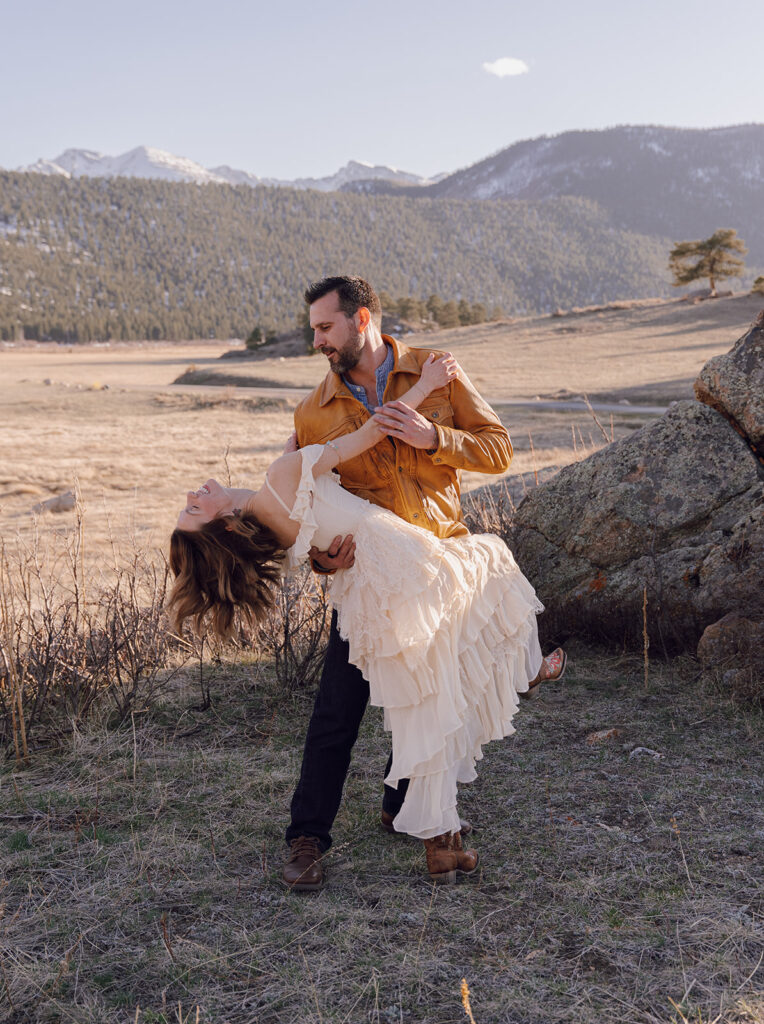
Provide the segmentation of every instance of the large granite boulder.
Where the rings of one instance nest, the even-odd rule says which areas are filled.
[[[582,461],[564,468],[552,481],[530,492],[517,510],[509,540],[518,562],[548,609],[539,622],[545,640],[562,640],[574,634],[641,649],[643,628],[643,599],[647,591],[647,626],[652,646],[663,652],[694,649],[704,629],[729,612],[742,609],[755,617],[764,613],[761,572],[764,561],[764,493],[761,468],[746,441],[714,410],[691,400],[675,405],[660,419]]]
[[[751,328],[737,343],[730,352],[710,360],[704,367],[694,385],[695,394],[698,400],[720,412],[749,443],[759,459],[764,463],[764,310]]]

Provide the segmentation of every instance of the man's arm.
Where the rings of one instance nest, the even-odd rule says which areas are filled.
[[[454,427],[434,424],[438,440],[433,459],[456,469],[493,474],[501,473],[509,467],[513,454],[513,450],[509,434],[491,407],[482,397],[463,373],[451,386],[451,400],[454,416]]]

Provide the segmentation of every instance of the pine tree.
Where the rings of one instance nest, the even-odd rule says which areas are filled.
[[[395,315],[396,302],[388,292],[384,290],[378,291],[378,296],[383,314],[391,315]]]
[[[427,310],[432,320],[438,323],[440,322],[440,313],[443,306],[443,302],[439,295],[435,294],[431,294],[426,303]]]
[[[403,319],[409,321],[413,321],[419,318],[420,312],[420,300],[409,296],[399,298],[397,305],[397,314]]]
[[[442,305],[438,322],[441,327],[446,328],[458,327],[460,323],[459,312],[457,304],[454,300],[450,300]]]
[[[471,309],[471,318],[470,322],[473,324],[479,324],[483,323],[488,319],[485,304],[478,302],[472,304]]]
[[[458,304],[458,311],[459,323],[462,325],[469,325],[472,321],[472,312],[470,304],[466,299],[461,299]]]
[[[740,276],[744,267],[744,261],[733,253],[747,254],[747,250],[743,241],[739,239],[734,229],[719,229],[706,240],[687,241],[678,243],[671,252],[669,260],[669,268],[674,276],[674,287],[680,287],[708,277],[711,297],[716,297],[716,282],[731,277]]]

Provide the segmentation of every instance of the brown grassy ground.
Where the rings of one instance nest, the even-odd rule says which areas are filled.
[[[29,539],[32,523],[29,511],[36,503],[78,485],[86,508],[89,557],[96,561],[109,551],[112,537],[134,536],[141,546],[162,546],[186,491],[211,475],[243,485],[258,481],[290,431],[293,397],[254,399],[241,388],[191,395],[170,385],[188,366],[253,374],[252,363],[218,362],[227,344],[171,344],[71,348],[47,345],[0,349],[0,405],[4,413],[0,429],[0,526],[6,539],[18,533]],[[617,309],[459,329],[411,339],[454,351],[475,383],[493,401],[513,437],[516,454],[509,476],[567,464],[605,443],[588,412],[512,407],[501,400],[570,393],[637,401],[669,400],[690,395],[692,381],[707,358],[729,348],[760,308],[760,299],[741,296],[692,306],[685,303],[636,303]],[[319,356],[280,360],[278,356],[257,361],[257,375],[295,385],[312,386],[324,376],[326,366]],[[612,419],[616,437],[623,436],[646,421],[627,406]],[[67,530],[73,516],[44,516],[42,530]],[[466,473],[462,488],[466,491],[485,482],[482,476]],[[610,431],[609,416],[602,414],[603,425]]]
[[[553,316],[540,316],[409,336],[406,341],[453,351],[474,383],[491,402],[588,392],[591,398],[623,398],[648,404],[692,397],[692,383],[700,367],[711,357],[727,350],[763,307],[762,297],[748,294],[693,305],[682,301],[644,300]],[[277,346],[272,356],[266,347],[257,360],[237,364],[227,360],[222,364],[196,362],[198,369],[311,387],[320,375],[315,367],[316,356],[284,360]]]
[[[490,747],[475,784],[464,792],[464,810],[478,826],[483,871],[453,889],[434,889],[422,875],[421,845],[377,831],[380,777],[388,747],[376,710],[365,718],[328,862],[329,885],[318,897],[292,895],[280,887],[281,838],[310,706],[308,695],[279,691],[269,666],[248,660],[204,666],[215,700],[200,712],[198,679],[190,669],[174,681],[163,704],[145,708],[114,731],[92,723],[59,752],[35,753],[29,767],[1,766],[0,1020],[13,1023],[270,1024],[295,1022],[445,1024],[466,1020],[459,995],[461,977],[468,978],[476,1024],[619,1021],[637,1024],[750,1024],[763,1020],[761,717],[728,703],[698,681],[692,660],[651,665],[649,691],[644,691],[641,661],[573,649],[568,678],[519,710],[517,737]],[[78,482],[85,504],[85,555],[90,571],[106,569],[124,551],[162,547],[185,489],[210,473],[242,483],[258,478],[289,432],[291,400],[275,405],[240,393],[184,394],[169,385],[190,362],[217,361],[221,346],[63,350],[53,346],[0,352],[0,523],[5,541],[33,539],[31,505]],[[588,414],[504,407],[497,400],[569,391],[646,400],[681,397],[707,357],[729,348],[757,311],[746,298],[697,305],[663,304],[455,331],[427,341],[453,350],[507,419],[518,449],[514,474],[577,459],[603,441]],[[39,542],[55,550],[73,530],[74,516],[67,513],[38,519]],[[324,374],[323,364],[308,358],[267,368],[311,384]],[[615,421],[616,436],[645,421],[626,409]],[[616,739],[589,745],[591,731],[620,728]]]
[[[573,650],[568,678],[519,710],[516,737],[490,747],[473,786],[464,788],[463,809],[476,825],[483,870],[452,888],[434,888],[424,876],[421,843],[385,834],[376,827],[387,742],[377,710],[367,712],[327,863],[328,885],[320,895],[291,894],[280,885],[282,834],[309,710],[307,697],[280,693],[260,666],[243,663],[213,668],[213,707],[200,713],[192,674],[172,693],[166,706],[137,716],[118,733],[93,728],[62,755],[39,755],[28,770],[2,770],[3,868],[1,1019],[15,1024],[201,1021],[207,1024],[378,1023],[448,1024],[466,1020],[458,994],[462,976],[468,980],[477,1024],[747,1022],[764,1020],[762,903],[761,720],[729,705],[698,684],[688,661],[653,667],[648,692],[643,689],[641,661]],[[622,729],[617,739],[589,745],[592,730]]]

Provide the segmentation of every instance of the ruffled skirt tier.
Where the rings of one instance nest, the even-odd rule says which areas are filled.
[[[410,781],[403,805],[394,822],[395,829],[423,839],[458,829],[457,784],[472,781],[485,743],[513,734],[512,720],[518,706],[518,692],[525,692],[541,666],[542,658],[537,635],[536,614],[544,609],[503,541],[494,535],[469,535],[445,541],[371,505],[355,527],[356,556],[353,571],[339,572],[331,582],[331,601],[337,610],[340,635],[349,642],[350,658],[369,682],[371,703],[385,708],[385,727],[392,732],[393,760],[386,782],[395,788],[402,778]]]

